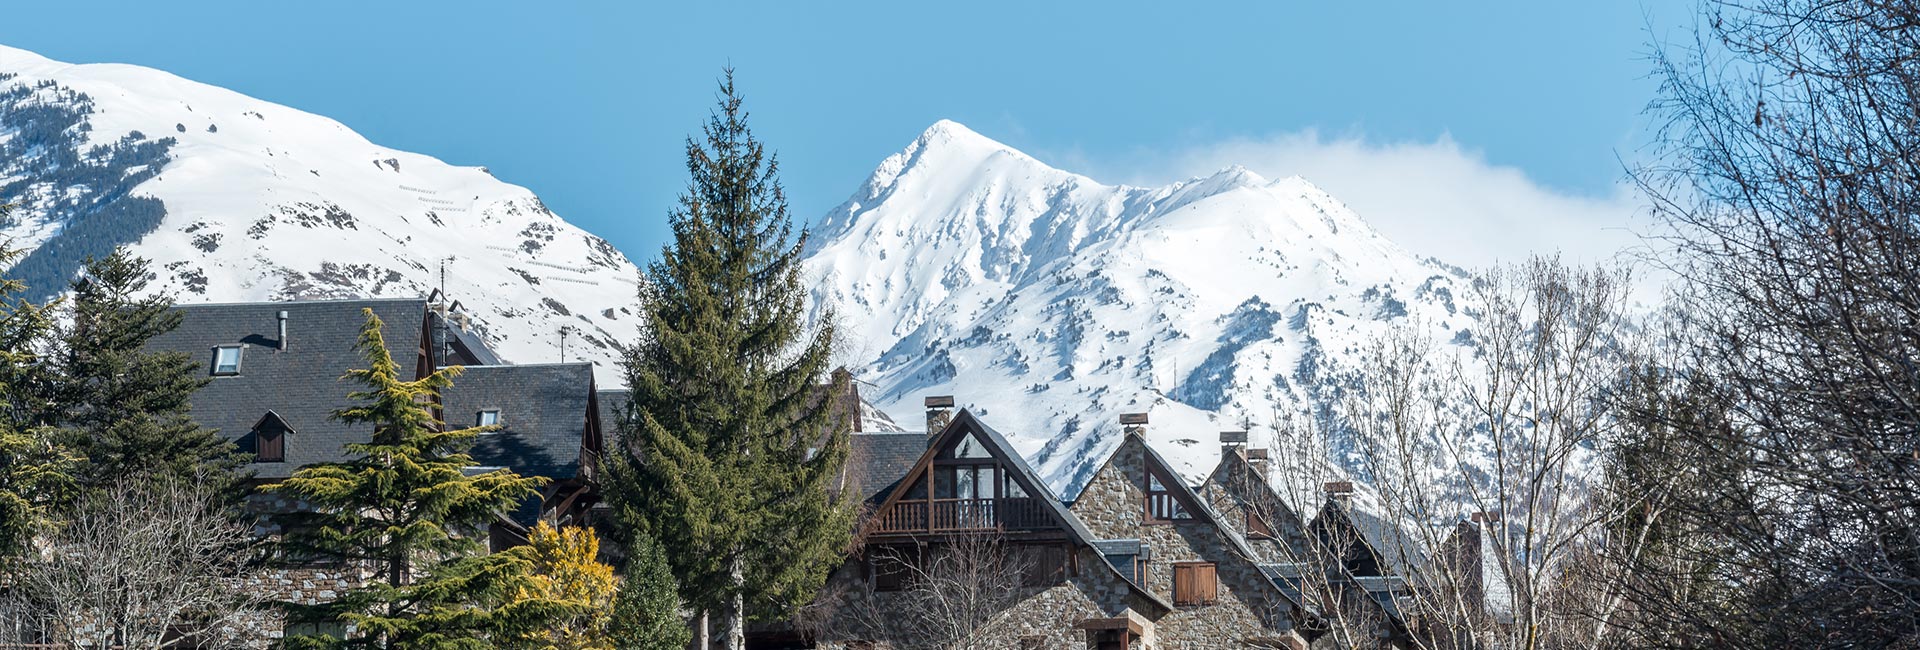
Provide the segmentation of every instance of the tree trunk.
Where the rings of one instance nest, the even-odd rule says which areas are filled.
[[[732,567],[731,572],[735,590],[732,599],[729,624],[726,641],[728,650],[744,650],[744,600],[741,588],[743,581],[743,572],[740,565],[740,560],[736,557],[731,563]]]
[[[699,619],[699,628],[697,636],[697,650],[711,650],[710,623],[709,611],[702,609]]]

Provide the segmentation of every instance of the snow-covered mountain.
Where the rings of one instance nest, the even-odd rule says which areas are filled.
[[[67,65],[21,50],[0,46],[0,195],[19,204],[11,219],[0,221],[0,240],[32,251],[11,270],[43,295],[60,290],[85,258],[124,244],[153,261],[159,279],[182,303],[341,297],[423,296],[441,287],[464,306],[487,341],[509,362],[557,361],[564,329],[568,359],[597,361],[602,383],[611,381],[612,344],[635,336],[636,267],[609,243],[563,221],[527,189],[499,181],[482,168],[462,167],[370,142],[336,121],[136,65]]]
[[[817,280],[813,304],[832,307],[872,401],[902,423],[919,422],[922,396],[952,393],[1019,444],[1056,488],[1071,494],[1119,439],[1118,413],[1150,412],[1150,439],[1195,481],[1218,460],[1217,431],[1255,428],[1273,421],[1275,412],[1328,404],[1350,383],[1365,340],[1401,319],[1418,318],[1455,345],[1472,345],[1472,310],[1457,301],[1470,281],[1463,270],[1412,254],[1381,236],[1342,203],[1300,178],[1269,180],[1239,167],[1162,187],[1112,186],[1054,168],[953,122],[943,120],[883,163],[851,198],[817,223],[807,264]]]

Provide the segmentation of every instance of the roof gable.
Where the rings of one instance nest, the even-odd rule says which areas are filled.
[[[1204,500],[1173,471],[1170,464],[1140,435],[1130,432],[1090,477],[1089,486],[1103,473],[1120,470],[1114,461],[1123,454],[1134,452],[1142,454],[1145,467],[1150,474],[1156,473],[1162,476],[1162,482],[1175,497],[1187,503],[1194,522],[1209,527],[1233,548],[1234,554],[1260,568],[1259,556],[1246,539],[1224,524],[1223,517]],[[1297,589],[1290,589],[1272,574],[1264,570],[1255,571],[1292,606],[1317,615],[1313,610],[1302,608]]]
[[[1007,471],[1010,480],[1015,481],[1072,542],[1080,547],[1095,548],[1093,534],[1038,477],[1036,472],[1003,436],[980,420],[967,409],[962,409],[932,440],[905,474],[873,498],[880,503],[862,524],[863,532],[871,531],[902,499],[912,482],[928,475],[937,456],[953,448],[966,438],[976,439],[982,448]],[[1140,585],[1096,552],[1100,565],[1129,587],[1134,595],[1164,611],[1172,611],[1172,605]]]

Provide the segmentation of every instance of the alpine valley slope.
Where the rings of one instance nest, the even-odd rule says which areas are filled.
[[[560,332],[567,330],[567,359],[594,361],[603,386],[617,381],[612,343],[635,338],[636,266],[610,244],[561,220],[527,189],[499,181],[482,168],[462,167],[374,144],[336,121],[151,69],[119,64],[71,65],[0,45],[0,195],[20,204],[10,220],[0,222],[0,238],[32,252],[11,270],[43,296],[61,290],[84,258],[124,244],[153,262],[161,286],[186,302],[425,296],[444,284],[447,294],[466,308],[476,328],[505,360],[520,363],[560,360]]]
[[[1278,411],[1306,412],[1350,387],[1366,341],[1406,318],[1434,328],[1447,345],[1472,347],[1473,308],[1461,302],[1472,279],[1457,267],[1417,257],[1384,238],[1341,203],[1299,177],[1270,181],[1240,167],[1158,188],[1112,186],[1056,169],[950,121],[942,121],[881,164],[855,195],[816,224],[808,256],[816,309],[830,306],[862,380],[872,385],[864,395],[899,422],[919,422],[923,395],[952,394],[1014,440],[1058,492],[1071,497],[1119,439],[1119,413],[1150,412],[1149,439],[1188,477],[1197,483],[1218,459],[1217,431],[1251,429],[1257,445]]]

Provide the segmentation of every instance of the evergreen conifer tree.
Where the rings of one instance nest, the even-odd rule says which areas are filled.
[[[346,375],[366,388],[349,394],[361,404],[334,413],[335,420],[353,425],[372,425],[368,442],[347,444],[351,461],[311,465],[262,490],[308,504],[309,510],[280,516],[286,532],[282,544],[294,556],[331,559],[373,567],[374,579],[331,603],[308,608],[288,607],[295,622],[341,621],[352,624],[359,632],[350,640],[305,635],[289,640],[289,647],[310,648],[341,646],[406,649],[490,647],[488,639],[516,636],[574,610],[566,604],[541,599],[515,600],[528,585],[529,560],[515,553],[480,555],[483,546],[475,531],[485,531],[496,516],[537,495],[543,479],[523,477],[507,469],[468,474],[475,463],[465,451],[484,427],[445,430],[429,407],[439,392],[449,387],[460,368],[443,368],[419,380],[404,380],[387,349],[380,319],[368,309],[358,348],[370,366]]]
[[[26,549],[34,533],[45,523],[49,508],[60,502],[70,485],[76,458],[56,442],[49,419],[54,403],[52,396],[53,379],[41,357],[52,323],[49,306],[30,304],[20,297],[26,286],[13,278],[0,278],[0,569]],[[8,266],[18,257],[20,251],[0,246],[0,269]]]
[[[678,587],[664,554],[657,543],[647,536],[638,536],[630,547],[612,612],[609,630],[612,646],[617,650],[685,650],[691,635],[680,613],[680,601],[677,594]]]
[[[88,459],[79,477],[82,486],[95,489],[128,478],[161,478],[235,485],[239,478],[234,472],[247,461],[233,443],[194,422],[188,415],[190,397],[208,381],[203,368],[185,353],[143,350],[148,341],[177,327],[182,318],[168,296],[145,291],[152,277],[147,261],[121,248],[104,258],[88,258],[84,275],[73,283],[72,322],[63,339],[62,416],[65,443]]]
[[[775,159],[751,133],[729,69],[720,87],[719,107],[704,128],[705,143],[686,141],[689,184],[669,218],[674,240],[645,272],[641,297],[646,336],[628,349],[623,365],[632,398],[620,429],[620,445],[609,457],[606,484],[620,542],[650,536],[664,548],[686,603],[707,618],[716,612],[729,614],[728,647],[739,649],[744,617],[779,618],[812,598],[840,558],[851,531],[852,509],[831,499],[828,488],[847,457],[848,433],[818,385],[826,380],[833,333],[831,326],[807,327],[800,261],[808,234],[793,230]]]

